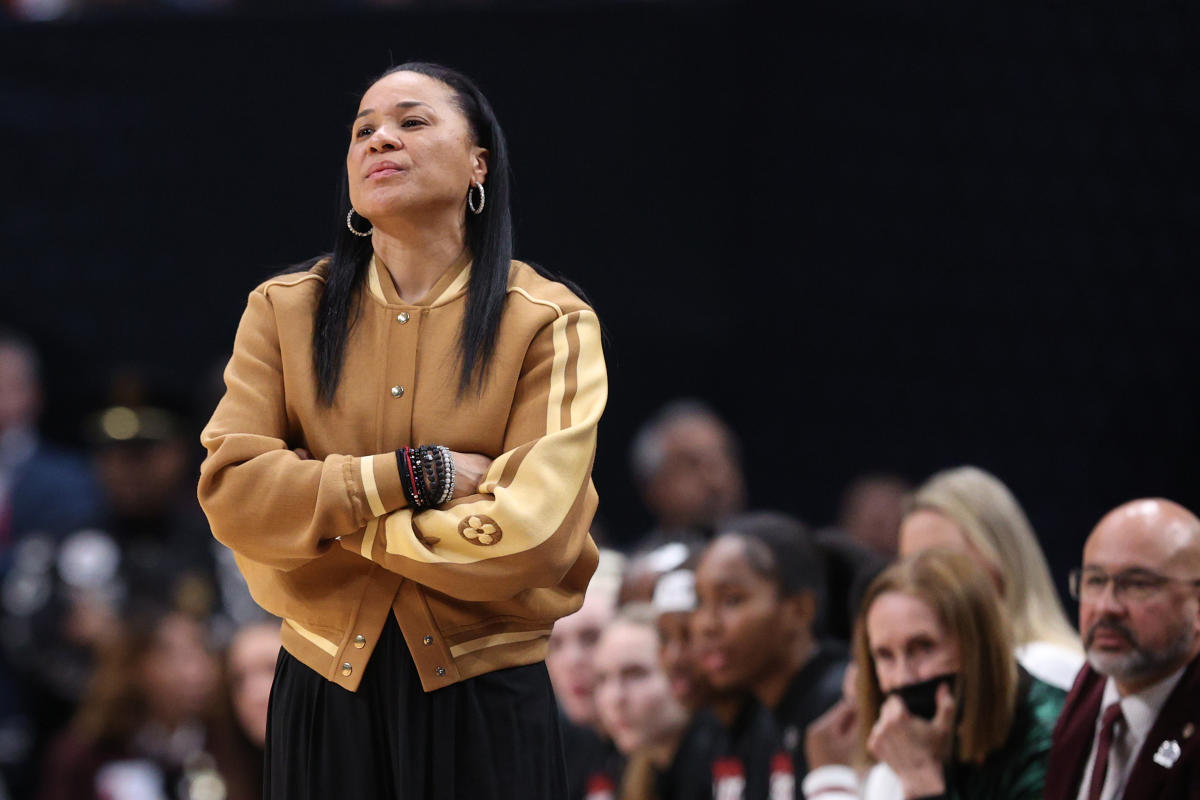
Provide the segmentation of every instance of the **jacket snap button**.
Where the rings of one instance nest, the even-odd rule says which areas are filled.
[[[349,662],[344,662],[341,671],[343,675],[348,677],[352,674],[353,670],[353,665]]]
[[[442,677],[445,676],[446,672],[445,668],[441,666],[435,667],[435,672],[438,677]]]
[[[393,398],[399,398],[403,396],[405,392],[405,387],[401,385],[398,385],[391,387],[390,392]]]
[[[366,641],[366,637],[360,634],[354,637],[353,643],[356,648],[361,649],[365,647]]]
[[[429,646],[433,644],[433,637],[429,635],[425,635],[423,639],[423,645]]]
[[[408,322],[411,316],[406,312],[400,312],[396,317],[397,323],[404,324]]]

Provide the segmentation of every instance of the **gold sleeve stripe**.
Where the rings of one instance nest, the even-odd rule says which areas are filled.
[[[368,282],[370,292],[380,301],[386,303],[387,301],[382,289],[378,273],[378,263],[373,255],[368,268]]]
[[[368,522],[361,544],[360,551],[364,558],[371,559],[372,549],[377,533],[379,525],[379,519],[375,518]]]
[[[380,517],[386,513],[386,509],[379,494],[375,478],[373,464],[375,456],[364,456],[360,460],[360,468],[361,478],[368,504],[375,517]]]
[[[566,330],[571,321],[569,317],[559,317],[553,324],[552,332],[554,352],[550,377],[550,385],[547,401],[547,412],[546,433],[550,434],[563,430],[562,417],[562,407],[565,388],[565,373],[570,354]]]
[[[300,635],[331,656],[336,656],[338,651],[337,645],[331,641],[324,638],[310,631],[291,619],[285,619],[285,622],[295,630]]]
[[[556,314],[561,317],[564,313],[562,308],[554,302],[533,297],[528,291],[520,287],[514,286],[509,288],[508,290],[522,295],[531,302],[545,306],[554,310]]]
[[[528,641],[551,635],[551,629],[525,631],[492,635],[468,641],[450,648],[450,653],[452,657],[456,658],[462,655],[493,646]]]

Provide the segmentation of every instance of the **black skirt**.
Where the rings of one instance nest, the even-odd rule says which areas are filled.
[[[350,692],[320,676],[288,653],[281,650],[270,699],[264,784],[266,800],[328,800],[332,798],[370,798],[374,800],[507,800],[567,797],[566,778],[557,708],[544,663],[498,670],[426,694],[394,616],[390,615],[357,692]]]

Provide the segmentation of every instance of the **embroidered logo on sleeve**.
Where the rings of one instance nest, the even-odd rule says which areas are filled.
[[[502,537],[502,531],[492,518],[482,515],[472,515],[460,523],[459,531],[463,537],[475,544],[481,546],[492,545],[500,541]]]

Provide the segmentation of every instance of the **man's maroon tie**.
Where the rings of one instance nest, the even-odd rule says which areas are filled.
[[[1105,783],[1115,726],[1124,723],[1120,702],[1114,702],[1104,711],[1100,733],[1097,745],[1096,757],[1092,774],[1087,800],[1099,800]]]

